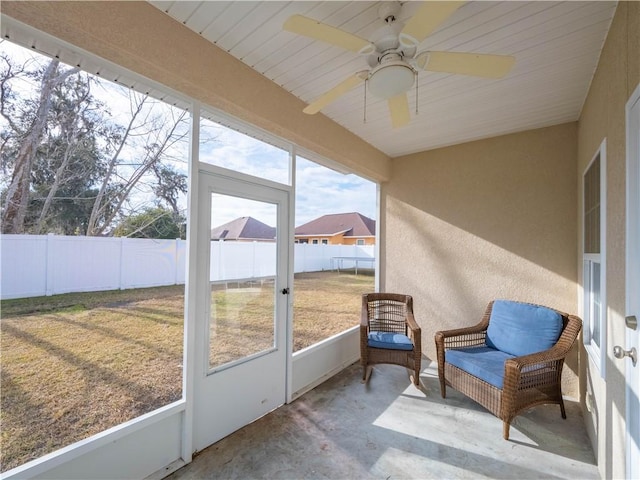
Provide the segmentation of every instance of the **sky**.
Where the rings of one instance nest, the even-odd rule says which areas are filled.
[[[340,173],[303,158],[297,157],[296,177],[295,226],[300,225],[326,214],[357,212],[376,220],[376,184],[356,175]],[[289,184],[289,152],[203,118],[201,122],[200,161],[282,183]],[[273,226],[273,209],[254,207],[248,210],[230,197],[225,202],[216,201],[217,210],[214,220],[216,226],[239,217],[248,215]],[[101,87],[92,89],[93,94],[108,105],[113,121],[125,121],[130,106],[127,96],[122,94],[122,88],[100,78]],[[19,60],[40,55],[30,50],[24,49],[5,40],[0,43],[0,52],[6,53]],[[175,168],[186,172],[188,163],[188,141],[176,146],[172,155],[175,159],[172,164]],[[26,93],[34,90],[34,83],[24,82],[15,90]],[[139,188],[137,193],[139,199],[148,198],[149,192]],[[186,195],[180,201],[180,205],[186,209]]]
[[[296,208],[295,225],[298,226],[326,214],[358,212],[370,218],[376,219],[376,184],[353,174],[343,174],[298,156],[296,162]],[[205,127],[204,132],[215,139],[201,143],[200,160],[209,163],[282,183],[288,184],[289,170],[289,153],[278,148],[207,120],[202,120]],[[231,221],[239,216],[240,210],[233,206],[233,202],[229,198],[228,207],[221,207],[228,211],[224,216],[220,211],[216,219]],[[270,225],[268,213],[254,209],[249,215]]]

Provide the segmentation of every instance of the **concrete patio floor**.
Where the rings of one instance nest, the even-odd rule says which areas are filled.
[[[172,480],[213,478],[220,479],[411,479],[495,478],[502,479],[582,479],[599,478],[594,455],[585,431],[579,404],[565,400],[567,419],[563,420],[557,405],[535,407],[517,418],[512,425],[509,442],[502,439],[502,422],[478,405],[452,389],[448,389],[446,399],[441,399],[436,367],[434,362],[422,371],[420,390],[412,385],[405,368],[385,365],[376,366],[367,386],[360,382],[361,367],[354,364],[289,405],[283,406],[199,453],[192,462],[167,478]]]

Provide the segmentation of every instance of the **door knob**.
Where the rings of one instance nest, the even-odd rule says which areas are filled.
[[[637,360],[637,352],[635,347],[625,351],[621,346],[614,346],[613,353],[615,358],[622,359],[626,356],[630,357],[632,361],[633,366],[635,367]]]

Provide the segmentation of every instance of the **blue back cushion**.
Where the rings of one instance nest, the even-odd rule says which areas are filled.
[[[504,300],[496,300],[493,305],[487,332],[486,345],[512,355],[521,356],[549,349],[557,342],[563,327],[562,317],[556,312],[548,308]]]

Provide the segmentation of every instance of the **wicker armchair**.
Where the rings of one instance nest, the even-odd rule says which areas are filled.
[[[561,388],[561,377],[564,360],[574,343],[581,328],[582,322],[578,317],[551,309],[542,308],[559,314],[561,318],[560,334],[555,344],[546,350],[520,356],[511,356],[503,362],[502,388],[497,387],[473,374],[450,363],[447,358],[447,350],[469,351],[489,349],[487,335],[494,305],[494,301],[490,302],[480,323],[472,327],[436,332],[435,338],[440,385],[442,398],[446,398],[446,385],[450,386],[477,402],[503,421],[503,438],[508,441],[510,425],[513,419],[524,410],[540,404],[559,404],[562,418],[566,417]],[[518,304],[533,307],[541,307],[533,304]]]
[[[412,297],[408,295],[385,293],[371,293],[362,295],[362,305],[360,331],[360,345],[361,357],[360,361],[363,368],[363,382],[367,382],[371,373],[371,366],[377,364],[393,364],[406,367],[411,370],[414,384],[419,386],[419,375],[421,367],[421,330],[414,318]]]

